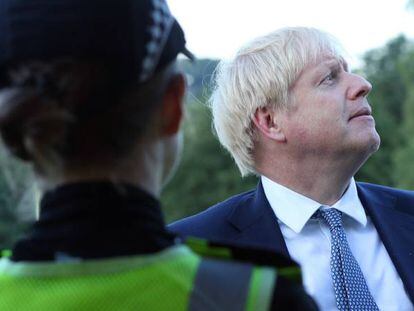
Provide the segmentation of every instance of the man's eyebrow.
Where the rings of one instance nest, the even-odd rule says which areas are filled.
[[[324,65],[330,68],[330,70],[332,70],[339,71],[341,67],[345,70],[344,71],[348,72],[349,67],[348,66],[348,62],[347,64],[346,60],[341,57],[337,58],[333,58],[326,61],[322,63]]]
[[[326,69],[333,70],[339,70],[339,69],[342,65],[342,64],[339,59],[335,59],[331,58],[333,59],[326,60],[320,63],[317,67],[317,72],[323,73]]]

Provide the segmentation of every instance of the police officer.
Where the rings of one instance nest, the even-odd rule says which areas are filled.
[[[184,79],[174,65],[178,53],[191,56],[186,49],[183,32],[163,0],[0,0],[0,55],[1,77],[0,104],[0,133],[7,148],[16,156],[32,164],[43,195],[40,205],[40,216],[25,237],[16,243],[9,257],[0,260],[0,310],[221,310],[314,309],[315,305],[304,292],[300,283],[300,271],[294,263],[267,252],[258,252],[195,240],[183,244],[166,231],[158,199],[162,186],[173,171],[180,148],[179,124],[182,118],[182,104],[185,87]]]

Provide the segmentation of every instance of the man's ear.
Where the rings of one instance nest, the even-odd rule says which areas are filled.
[[[266,137],[273,140],[280,142],[286,142],[286,137],[279,121],[278,114],[275,110],[268,107],[263,107],[258,109],[257,109],[255,113],[253,118],[253,122],[258,130]]]
[[[161,109],[162,127],[161,126],[162,135],[171,136],[178,133],[183,115],[183,103],[186,86],[185,77],[181,74],[177,74],[172,77],[169,82],[166,90],[164,95]]]

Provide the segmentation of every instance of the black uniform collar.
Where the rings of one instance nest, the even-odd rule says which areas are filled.
[[[150,253],[159,251],[173,244],[174,236],[166,232],[159,201],[146,192],[134,186],[127,184],[115,184],[108,182],[85,182],[81,183],[63,185],[45,194],[41,201],[40,208],[40,218],[32,227],[27,237],[18,242],[13,250],[12,259],[16,261],[26,260],[24,261],[57,260],[67,258],[98,258]]]

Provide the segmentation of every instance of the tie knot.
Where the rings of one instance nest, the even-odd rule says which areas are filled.
[[[318,211],[318,216],[326,221],[331,231],[335,228],[343,227],[342,226],[342,213],[336,209],[334,208],[329,208],[331,209],[319,210]]]

